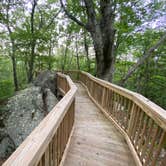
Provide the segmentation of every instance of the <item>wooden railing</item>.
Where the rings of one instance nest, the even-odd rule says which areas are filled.
[[[103,112],[115,125],[124,136],[135,159],[137,165],[143,165],[147,166],[147,165],[151,166],[166,165],[166,111],[149,100],[141,95],[115,85],[102,80],[98,79],[87,73],[79,71],[68,71],[67,74],[81,82],[87,89],[88,93],[91,98],[96,104]]]
[[[57,81],[58,89],[65,94],[64,96],[53,109],[41,122],[26,139],[16,150],[9,158],[4,164],[4,166],[55,166],[59,165],[62,161],[63,153],[64,155],[65,148],[71,135],[73,125],[74,121],[75,99],[76,87],[68,76],[58,73],[57,76]]]

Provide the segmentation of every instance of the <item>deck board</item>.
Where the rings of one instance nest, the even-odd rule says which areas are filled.
[[[123,137],[116,129],[113,125],[102,113],[91,100],[88,95],[84,88],[81,84],[76,84],[78,88],[78,91],[76,95],[76,110],[75,117],[74,132],[71,138],[71,142],[69,148],[64,164],[66,166],[134,166],[135,164],[131,153]]]

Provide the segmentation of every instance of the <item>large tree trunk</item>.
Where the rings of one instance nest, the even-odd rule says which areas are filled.
[[[115,58],[114,53],[114,43],[115,31],[113,27],[115,16],[116,3],[113,2],[108,0],[103,1],[103,0],[99,1],[100,15],[101,13],[100,18],[97,16],[95,8],[94,1],[90,0],[84,0],[84,3],[87,16],[87,23],[85,23],[85,24],[72,15],[67,9],[63,3],[63,0],[60,0],[62,8],[63,8],[68,17],[74,21],[79,25],[83,27],[89,32],[90,32],[93,42],[95,52],[96,60],[96,73],[99,78],[107,80],[111,82],[112,82],[114,71]]]
[[[93,41],[95,53],[96,59],[96,73],[99,78],[112,82],[114,71],[115,58],[114,53],[114,39],[115,33],[114,29],[108,28],[106,25],[107,23],[103,21],[99,27],[96,26],[96,28],[95,33],[91,32],[91,34]],[[111,24],[110,25],[111,27]]]

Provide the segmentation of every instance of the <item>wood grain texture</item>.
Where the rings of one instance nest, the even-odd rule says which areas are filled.
[[[130,166],[128,165],[134,166],[135,164],[129,149],[123,137],[116,129],[112,124],[101,112],[90,99],[82,85],[78,84],[78,91],[76,97],[76,110],[75,129],[73,134],[71,138],[71,142],[66,159],[64,163],[65,166],[94,166],[92,165],[99,166],[114,166],[119,165],[126,166],[124,165]]]
[[[52,110],[40,123],[15,151],[7,160],[3,165],[6,166],[46,166],[59,165],[60,162],[68,140],[74,121],[74,111],[75,94],[77,89],[75,85],[69,77],[59,73],[57,80],[58,88],[61,88],[65,93],[65,95],[57,104]]]

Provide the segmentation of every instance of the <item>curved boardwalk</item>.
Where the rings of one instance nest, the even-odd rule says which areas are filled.
[[[91,100],[88,95],[84,88],[81,84],[77,84],[78,90],[76,97],[76,115],[74,127],[74,132],[71,138],[71,142],[69,148],[65,161],[65,166],[119,166],[117,165],[126,166],[134,166],[135,164],[133,160],[132,156],[126,143],[123,137],[116,129],[113,125],[102,113]]]

